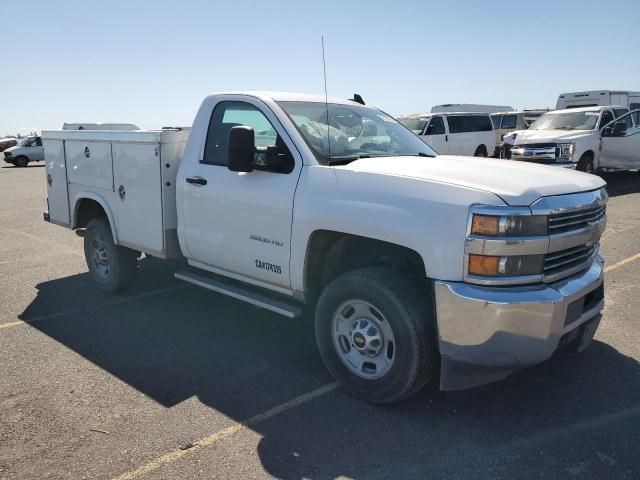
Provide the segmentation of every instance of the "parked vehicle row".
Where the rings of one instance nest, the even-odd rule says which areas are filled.
[[[590,344],[599,322],[604,300],[603,265],[598,243],[605,227],[607,194],[604,181],[597,176],[521,162],[440,155],[389,115],[354,101],[299,94],[245,92],[205,97],[190,129],[121,132],[64,130],[44,132],[48,202],[45,220],[73,229],[84,229],[84,251],[90,274],[98,287],[109,292],[126,290],[135,280],[139,251],[161,258],[185,256],[190,267],[175,277],[292,318],[301,315],[303,305],[314,311],[317,345],[327,369],[345,389],[368,402],[391,403],[411,395],[429,382],[439,380],[442,390],[459,390],[502,379],[518,369],[544,361],[560,348],[581,352]],[[442,114],[429,117],[418,129],[425,137],[432,120],[440,117],[445,135],[485,132],[492,147],[495,143],[489,117]]]

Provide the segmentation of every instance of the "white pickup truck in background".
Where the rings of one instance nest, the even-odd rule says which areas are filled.
[[[505,143],[510,144],[510,159],[572,168],[593,174],[597,169],[640,169],[640,128],[635,121],[639,111],[630,112],[625,106],[607,106],[605,107],[586,107],[552,111],[541,116],[527,130],[514,132],[505,136]]]
[[[351,101],[300,94],[247,92],[211,95],[204,100],[190,129],[118,132],[65,130],[44,132],[49,210],[44,219],[72,229],[84,229],[84,250],[90,273],[99,288],[108,291],[124,290],[134,281],[141,251],[160,258],[185,256],[191,269],[175,275],[180,279],[290,317],[300,316],[303,304],[314,309],[317,344],[328,370],[346,390],[370,402],[390,403],[408,396],[439,375],[440,389],[457,390],[498,380],[519,369],[546,360],[561,347],[581,351],[591,342],[603,307],[603,265],[598,242],[605,227],[607,195],[601,178],[578,172],[516,162],[439,155],[397,121],[377,109]]]

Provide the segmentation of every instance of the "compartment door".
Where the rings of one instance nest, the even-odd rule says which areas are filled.
[[[65,145],[68,174],[68,179],[70,183],[112,190],[113,186],[113,179],[111,149],[111,144],[108,142],[102,142],[71,140],[66,140]]]
[[[114,205],[119,243],[151,253],[165,252],[162,217],[162,189],[161,168],[159,152],[159,144],[112,143],[115,197]]]
[[[70,225],[70,218],[68,194],[68,186],[66,165],[65,158],[65,146],[63,140],[48,140],[44,139],[43,143],[45,154],[46,175],[49,213],[51,222],[66,226]]]

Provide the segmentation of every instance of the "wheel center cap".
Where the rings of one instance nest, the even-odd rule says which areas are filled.
[[[357,348],[361,349],[365,347],[366,345],[366,341],[365,336],[358,332],[353,335],[353,342]]]
[[[368,319],[359,319],[354,324],[351,333],[351,341],[356,350],[365,355],[374,356],[379,353],[383,344],[383,340],[380,332],[373,322]]]

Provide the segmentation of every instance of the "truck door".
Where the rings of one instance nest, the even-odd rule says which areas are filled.
[[[33,154],[28,155],[32,161],[40,161],[44,160],[44,149],[41,137],[36,137],[35,140]]]
[[[420,137],[439,154],[445,154],[449,153],[448,137],[444,121],[442,116],[432,116],[425,130],[424,135]]]
[[[183,241],[188,251],[184,252],[194,265],[225,274],[239,275],[244,280],[269,284],[288,289],[290,285],[289,263],[294,194],[303,161],[286,132],[270,109],[257,100],[247,99],[242,101],[220,101],[213,108],[200,162],[183,163],[177,180],[182,183],[182,224]],[[277,146],[290,152],[295,164],[290,174],[255,170],[248,173],[231,172],[227,167],[227,154],[229,131],[233,126],[246,125],[254,129],[257,147]]]
[[[68,184],[65,154],[65,146],[63,140],[51,139],[45,139],[45,144],[47,153],[45,158],[47,189],[47,199],[50,221],[59,225],[70,226],[71,222],[70,217],[68,193]]]
[[[614,124],[610,124],[601,131],[601,149],[599,159],[599,167],[605,167],[631,169],[640,169],[640,127],[636,126],[632,120],[631,112],[621,117],[617,118]]]

